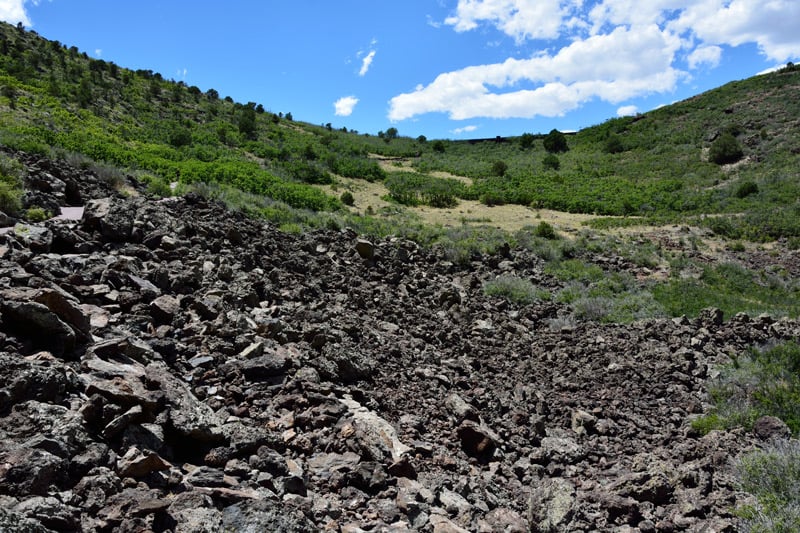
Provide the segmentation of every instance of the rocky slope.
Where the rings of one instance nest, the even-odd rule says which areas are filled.
[[[798,337],[798,322],[739,316],[727,319],[710,309],[698,319],[653,320],[622,327],[583,323],[555,329],[551,320],[567,312],[555,303],[519,307],[483,294],[482,284],[502,272],[528,277],[544,287],[558,284],[542,273],[542,261],[522,250],[480,258],[461,268],[406,240],[368,242],[345,230],[289,235],[195,196],[161,200],[116,195],[88,172],[28,157],[29,185],[40,203],[85,205],[83,218],[17,226],[0,238],[0,531],[506,531],[736,531],[735,507],[748,498],[736,490],[729,460],[764,437],[737,431],[697,435],[687,422],[704,409],[706,383],[717,364],[750,345]]]

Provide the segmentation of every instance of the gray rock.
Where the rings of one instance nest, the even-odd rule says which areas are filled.
[[[138,478],[146,476],[153,472],[166,470],[170,468],[170,464],[154,452],[143,452],[132,446],[117,462],[116,467],[117,473],[122,477],[129,477]]]
[[[471,420],[464,420],[457,430],[457,434],[464,452],[473,457],[486,461],[492,458],[500,442],[500,437],[486,425],[482,423],[475,422]]]
[[[479,421],[479,416],[477,410],[463,399],[460,395],[452,392],[445,400],[445,406],[451,414],[455,416],[456,419],[459,423],[465,420]]]
[[[19,512],[15,512],[10,509],[6,509],[0,506],[0,531],[34,533],[51,533],[52,530],[44,526],[39,522],[25,516]]]
[[[30,340],[37,346],[43,347],[48,349],[57,355],[69,354],[75,347],[76,337],[72,328],[60,319],[57,314],[43,304],[35,302],[22,302],[5,300],[0,302],[0,308],[2,312],[3,324],[17,335],[21,335]]]
[[[5,493],[17,496],[47,495],[53,486],[63,485],[67,480],[67,461],[44,450],[24,448],[5,450],[0,449],[0,485]]]
[[[786,439],[791,437],[791,429],[779,418],[771,416],[762,416],[753,424],[753,433],[759,438],[763,440]]]
[[[242,533],[261,533],[267,531],[279,531],[287,533],[304,533],[317,529],[301,512],[279,505],[274,502],[265,499],[244,501],[227,507],[223,510],[222,525],[222,530],[229,531],[236,531]]]
[[[374,244],[370,241],[363,239],[358,239],[356,242],[355,248],[360,257],[366,260],[370,260],[374,259],[375,255],[375,248]]]
[[[180,302],[174,297],[170,295],[162,295],[155,299],[150,304],[150,313],[156,323],[163,324],[170,324],[180,310]]]
[[[575,488],[570,481],[560,478],[548,478],[534,482],[529,501],[528,518],[532,531],[538,531],[545,533],[569,530],[569,524],[575,510]]]
[[[66,505],[54,497],[43,497],[40,496],[27,499],[14,506],[12,510],[28,518],[33,519],[50,529],[58,531],[75,531],[79,529],[80,523],[80,509]]]
[[[222,421],[212,409],[197,399],[185,384],[176,378],[167,366],[162,363],[151,363],[146,367],[145,372],[147,381],[152,384],[157,384],[160,391],[164,393],[168,407],[168,419],[170,428],[183,438],[209,444],[224,442],[224,435],[222,429]]]
[[[347,396],[340,400],[348,409],[351,417],[349,428],[346,433],[352,435],[363,450],[366,456],[375,461],[382,462],[390,459],[394,462],[400,461],[412,448],[401,442],[393,426],[387,421],[368,409],[362,406],[351,398]]]

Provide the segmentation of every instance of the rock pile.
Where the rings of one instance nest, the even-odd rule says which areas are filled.
[[[463,268],[446,262],[434,252],[402,240],[367,241],[346,230],[289,235],[194,195],[162,200],[116,196],[86,174],[63,165],[29,162],[31,176],[74,184],[71,199],[85,207],[83,218],[17,226],[0,239],[0,531],[438,531],[735,531],[734,508],[747,496],[737,492],[728,461],[759,438],[740,431],[696,435],[687,422],[704,409],[706,383],[716,365],[747,346],[799,336],[798,322],[738,316],[726,321],[711,309],[695,320],[650,320],[623,327],[582,323],[554,330],[548,320],[566,312],[556,303],[519,306],[483,295],[482,285],[501,271],[554,287],[537,257],[512,249],[503,257],[484,257]],[[67,196],[50,196],[63,206]]]

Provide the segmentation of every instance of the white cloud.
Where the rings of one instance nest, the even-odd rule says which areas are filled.
[[[446,112],[454,119],[467,119],[477,117],[507,118],[512,117],[559,116],[595,98],[616,103],[645,93],[672,91],[682,74],[672,67],[675,53],[680,46],[679,40],[653,26],[627,29],[620,27],[609,34],[592,36],[584,40],[578,40],[560,50],[554,55],[543,54],[525,60],[509,59],[502,63],[468,67],[462,70],[440,74],[431,84],[390,99],[390,120],[403,120],[426,112]],[[523,84],[534,85],[530,88],[518,87]]]
[[[362,65],[359,72],[359,76],[365,76],[369,69],[373,61],[376,54],[376,50],[372,50],[362,59]]]
[[[0,0],[0,20],[7,22],[11,24],[16,24],[21,22],[24,26],[29,27],[32,25],[31,21],[24,7],[26,0]],[[28,2],[31,3],[38,4],[38,1],[34,2]]]
[[[722,54],[722,48],[713,45],[699,47],[692,51],[687,58],[689,67],[691,69],[695,69],[699,66],[703,65],[707,65],[712,68],[717,66],[720,62]]]
[[[458,135],[464,133],[468,133],[476,131],[479,127],[475,125],[468,125],[463,127],[462,127],[451,130],[451,133]]]
[[[800,59],[800,33],[796,28],[800,15],[800,1],[796,0],[495,0],[458,0],[457,7],[444,22],[459,33],[489,26],[527,46],[532,41],[541,41],[540,51],[527,58],[509,58],[497,63],[478,65],[440,74],[430,82],[390,99],[389,116],[390,120],[402,120],[430,112],[442,112],[454,119],[559,116],[592,100],[601,100],[614,103],[649,94],[672,92],[680,80],[689,78],[687,71],[703,66],[716,67],[721,61],[725,46],[755,43],[766,57],[776,62]],[[494,35],[485,33],[491,43]]]
[[[797,28],[797,24],[800,19],[800,3],[796,0],[732,0],[724,5],[718,1],[704,0],[695,4],[687,1],[688,6],[681,14],[676,23],[676,27],[693,32],[699,39],[708,44],[726,44],[732,46],[748,43],[756,43],[763,54],[769,59],[781,62],[800,57],[800,33]]]
[[[99,58],[100,57],[102,56],[102,49],[98,48],[96,49],[95,50],[95,56]]]
[[[347,96],[339,99],[334,103],[335,113],[336,116],[342,116],[346,117],[351,115],[356,105],[359,101],[359,99],[353,96]]]
[[[569,3],[558,0],[459,0],[455,15],[446,18],[445,24],[452,25],[456,31],[461,32],[473,30],[482,22],[489,22],[505,33],[520,42],[526,39],[545,39],[558,37],[560,27],[569,13],[562,5]]]
[[[631,116],[637,114],[638,110],[637,106],[633,105],[628,105],[626,106],[622,106],[617,109],[617,116],[620,117],[627,116]]]

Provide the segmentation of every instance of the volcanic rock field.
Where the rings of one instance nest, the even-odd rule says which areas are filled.
[[[689,422],[708,409],[707,383],[733,353],[800,336],[798,321],[704,311],[699,318],[646,320],[623,326],[564,320],[569,308],[553,301],[522,306],[484,294],[484,283],[503,273],[529,279],[539,286],[557,290],[560,282],[544,273],[542,260],[528,251],[510,248],[497,255],[475,256],[469,265],[454,265],[438,252],[401,239],[367,240],[347,229],[289,234],[193,194],[165,199],[118,194],[91,173],[60,162],[16,154],[27,162],[29,198],[41,205],[83,207],[82,217],[19,225],[0,235],[0,531],[204,532],[329,531],[525,532],[530,531],[737,531],[736,507],[752,499],[738,490],[731,463],[737,455],[786,428],[762,423],[760,433],[737,430],[699,435]],[[622,259],[605,258],[619,269],[636,269]]]

